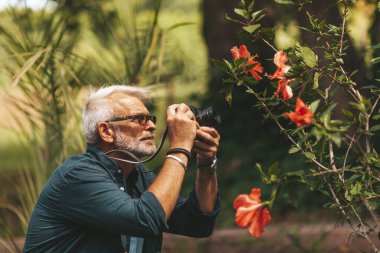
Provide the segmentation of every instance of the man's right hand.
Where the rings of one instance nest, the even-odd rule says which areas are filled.
[[[168,136],[170,144],[170,148],[186,148],[189,152],[192,148],[196,134],[197,125],[194,114],[189,107],[185,104],[181,103],[182,104],[174,104],[168,107],[167,112]]]
[[[173,210],[179,195],[185,173],[186,165],[188,161],[187,156],[181,153],[175,153],[176,158],[181,159],[181,163],[178,160],[169,158],[165,160],[161,169],[156,178],[147,190],[156,196],[156,197],[162,206],[166,216],[166,220],[168,220]],[[191,151],[196,134],[197,124],[194,115],[188,106],[184,104],[175,104],[168,107],[167,112],[168,136],[170,143],[170,148],[182,148]]]

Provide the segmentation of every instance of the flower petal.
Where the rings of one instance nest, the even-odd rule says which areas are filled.
[[[314,116],[312,112],[311,111],[300,98],[297,98],[295,112],[284,113],[289,119],[295,123],[296,123],[296,126],[299,127],[305,125],[309,125],[312,123]]]
[[[280,51],[276,53],[274,57],[274,63],[278,68],[282,68],[285,67],[285,64],[287,60],[287,56],[286,55],[283,51]]]

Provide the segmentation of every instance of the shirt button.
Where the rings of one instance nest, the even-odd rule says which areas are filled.
[[[124,187],[120,187],[120,190],[124,192],[125,188]]]
[[[118,169],[117,172],[118,173],[120,174],[122,171],[121,169]]]

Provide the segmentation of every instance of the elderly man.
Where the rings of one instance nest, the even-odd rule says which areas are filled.
[[[168,135],[170,151],[156,177],[141,164],[136,165],[123,160],[132,158],[122,152],[112,150],[125,150],[139,158],[153,154],[156,149],[154,138],[156,118],[150,115],[146,105],[149,101],[148,93],[145,89],[120,85],[116,85],[100,89],[90,96],[83,111],[82,118],[83,129],[88,145],[86,153],[69,158],[55,171],[47,182],[40,195],[31,217],[24,247],[24,252],[127,252],[131,253],[150,252],[161,252],[162,233],[166,232],[195,237],[208,237],[212,232],[216,217],[220,208],[220,201],[217,195],[216,154],[220,136],[214,128],[198,125],[191,110],[184,104],[175,104],[168,107],[167,112]],[[197,154],[197,174],[194,188],[187,199],[179,197],[180,189],[186,173],[190,150]]]

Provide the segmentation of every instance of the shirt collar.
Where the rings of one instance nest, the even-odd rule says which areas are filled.
[[[114,174],[116,174],[118,170],[118,164],[107,155],[103,152],[97,148],[93,145],[92,144],[88,144],[87,151],[89,154],[101,163],[107,168]]]

